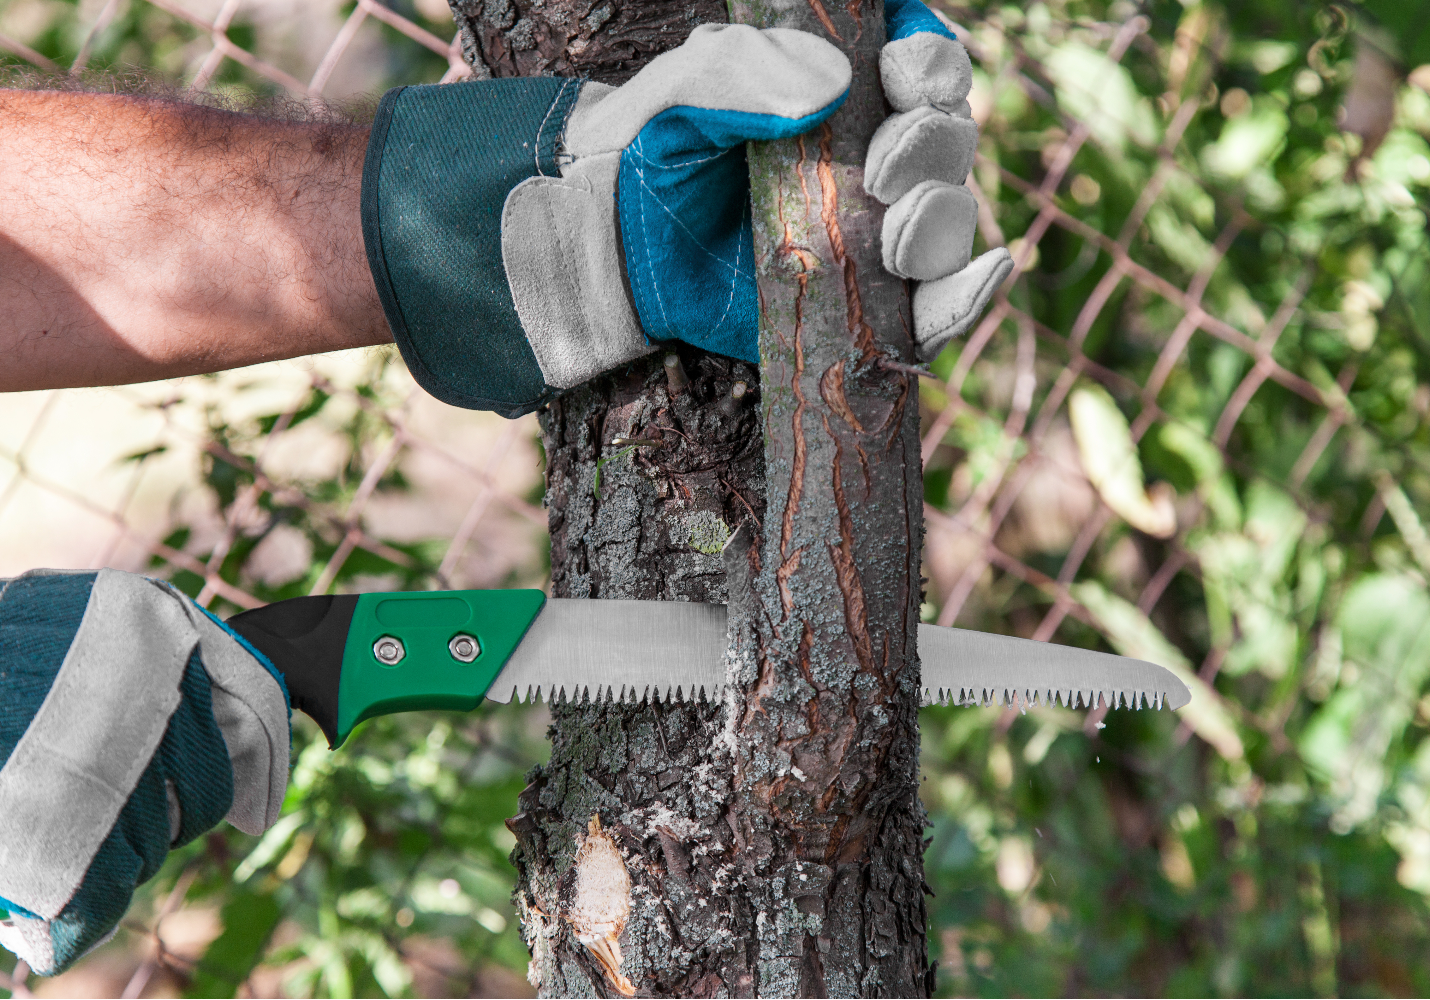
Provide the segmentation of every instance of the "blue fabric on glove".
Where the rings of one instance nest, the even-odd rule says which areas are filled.
[[[680,340],[716,353],[758,364],[758,302],[745,141],[785,139],[800,135],[824,122],[843,102],[843,96],[818,112],[800,119],[678,106],[654,116],[622,154],[619,181],[620,226],[632,294],[643,329],[651,340]]]
[[[633,300],[644,332],[651,341],[677,340],[752,363],[758,363],[758,297],[754,261],[746,142],[792,138],[819,126],[843,104],[843,96],[816,113],[800,119],[678,106],[654,116],[622,154],[618,193],[622,242]],[[893,0],[884,6],[889,41],[924,32],[955,37],[920,0]]]
[[[920,0],[885,0],[884,9],[887,41],[896,41],[921,32],[933,33],[950,39],[956,39],[956,34],[948,29],[938,17]]]
[[[745,142],[793,138],[817,127],[842,105],[850,67],[836,46],[810,35],[787,51],[776,30],[756,44],[745,27],[705,25],[616,92],[559,79],[490,80],[396,91],[384,96],[373,131],[363,182],[363,225],[372,271],[397,343],[419,384],[444,402],[517,416],[601,371],[640,356],[650,345],[674,339],[749,362],[758,362],[759,316]],[[953,36],[920,0],[894,0],[884,8],[891,41],[926,31],[948,39]],[[580,121],[620,122],[620,128],[582,132]],[[614,180],[615,219],[600,218]],[[725,60],[699,61],[726,42]],[[769,57],[742,63],[761,44]],[[759,69],[781,67],[768,81]],[[580,199],[599,190],[601,202]]]
[[[105,938],[122,918],[137,886],[157,873],[171,847],[187,843],[222,821],[233,800],[233,779],[226,744],[213,716],[210,681],[196,648],[183,669],[178,706],[171,715],[160,744],[91,861],[77,890],[56,916],[46,921],[17,901],[0,898],[0,908],[10,912],[8,923],[21,925],[32,946],[28,957],[41,956],[36,972],[47,976],[59,972]],[[54,684],[85,614],[97,573],[26,576],[7,582],[0,591],[0,771],[7,764]],[[168,787],[172,786],[180,810],[178,835],[172,839]],[[36,935],[48,938],[48,947],[33,947]]]

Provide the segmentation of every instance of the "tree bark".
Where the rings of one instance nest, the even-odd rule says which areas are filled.
[[[517,837],[515,898],[532,955],[531,980],[545,996],[922,996],[929,990],[921,853],[924,816],[917,796],[918,576],[923,514],[915,383],[880,361],[911,358],[908,289],[879,266],[880,206],[862,191],[862,161],[869,137],[887,112],[876,74],[883,12],[858,0],[833,9],[780,1],[781,7],[734,6],[736,21],[814,31],[845,49],[856,69],[851,95],[826,128],[795,141],[751,147],[751,168],[763,322],[760,370],[680,345],[674,380],[657,354],[565,394],[543,413],[554,596],[730,602],[732,691],[725,703],[553,704],[552,760],[534,771],[510,826]],[[726,20],[723,2],[691,0],[451,0],[467,57],[480,77],[557,73],[620,83],[703,21]],[[731,393],[739,380],[751,388],[741,400]]]
[[[735,0],[736,19],[763,27],[797,28],[821,35],[843,47],[855,69],[845,105],[821,128],[796,140],[750,146],[750,167],[763,319],[761,342],[768,514],[759,552],[753,625],[755,674],[741,686],[735,810],[748,891],[768,918],[761,939],[760,984],[764,995],[915,996],[930,992],[921,843],[926,819],[918,795],[918,624],[921,599],[922,487],[916,379],[883,362],[913,360],[908,287],[882,268],[879,239],[884,208],[863,190],[863,162],[869,139],[888,113],[876,69],[884,35],[881,4],[852,0],[843,8],[780,0],[769,6]]]

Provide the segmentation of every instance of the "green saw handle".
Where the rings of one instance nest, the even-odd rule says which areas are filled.
[[[546,596],[538,590],[466,590],[460,591],[409,592],[294,598],[236,615],[226,623],[271,660],[287,682],[292,703],[316,721],[336,749],[360,722],[378,715],[421,710],[470,710],[478,705],[540,611]]]

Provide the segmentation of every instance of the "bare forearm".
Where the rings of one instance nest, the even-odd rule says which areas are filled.
[[[391,340],[364,254],[359,211],[360,183],[367,129],[333,124],[273,121],[164,100],[98,94],[0,91],[0,391],[123,383],[204,372]]]

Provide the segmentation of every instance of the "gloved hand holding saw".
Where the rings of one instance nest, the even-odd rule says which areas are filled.
[[[841,50],[813,34],[790,30],[706,24],[619,88],[563,78],[506,79],[397,89],[384,96],[370,140],[363,182],[363,230],[371,267],[394,337],[419,384],[447,403],[517,415],[596,375],[675,340],[756,363],[758,320],[745,141],[789,138],[812,130],[837,110],[848,92],[851,68]],[[974,321],[1013,264],[1001,247],[969,264],[978,208],[965,183],[979,138],[966,101],[972,71],[964,48],[920,0],[893,0],[885,6],[889,40],[879,59],[885,93],[895,111],[869,144],[866,190],[890,206],[883,229],[883,261],[889,272],[919,281],[913,305],[919,356],[930,359]]]

